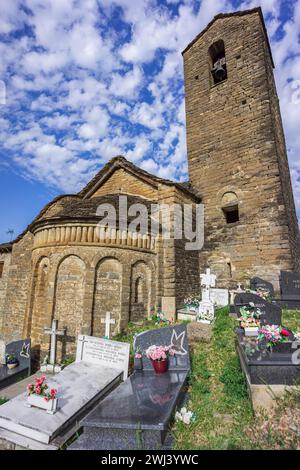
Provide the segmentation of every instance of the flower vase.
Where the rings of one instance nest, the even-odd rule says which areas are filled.
[[[152,360],[152,365],[155,371],[155,373],[160,374],[166,373],[168,369],[168,361],[166,360],[156,361],[158,360]]]
[[[246,327],[244,328],[245,334],[245,336],[252,337],[257,337],[258,335],[258,327]]]
[[[142,358],[136,358],[135,356],[134,361],[134,370],[141,370],[143,369],[143,365]]]
[[[19,364],[19,362],[14,362],[16,363],[7,363],[7,367],[8,369],[12,369],[18,366]]]
[[[34,394],[30,394],[32,395],[28,395],[26,404],[24,405],[30,408],[35,407],[40,408],[46,410],[47,413],[52,415],[57,411],[58,399],[56,399],[45,401],[45,397]]]

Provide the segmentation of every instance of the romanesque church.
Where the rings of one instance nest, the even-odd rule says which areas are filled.
[[[67,332],[67,340],[61,347],[58,359],[74,354],[77,334],[104,335],[104,325],[100,322],[106,311],[110,311],[115,321],[113,334],[123,330],[129,321],[138,321],[150,316],[152,307],[161,308],[170,318],[174,318],[185,297],[200,293],[199,273],[209,266],[217,276],[219,287],[233,287],[255,275],[262,277],[278,286],[279,270],[299,270],[299,234],[279,105],[273,73],[274,64],[261,8],[246,11],[219,15],[183,50],[185,84],[187,137],[187,155],[189,167],[189,182],[179,183],[159,178],[140,169],[121,156],[113,157],[78,194],[60,196],[49,203],[18,238],[12,242],[0,245],[0,336],[6,340],[30,337],[37,357],[43,357],[49,350],[49,337],[44,336],[44,327],[49,327],[54,317]],[[128,196],[128,203],[205,204],[205,244],[201,251],[185,251],[183,241],[122,230],[118,226],[113,233],[99,233],[96,229],[98,223],[97,208],[102,202],[112,204],[118,212],[119,194]]]

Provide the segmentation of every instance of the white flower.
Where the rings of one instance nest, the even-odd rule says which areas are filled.
[[[191,424],[191,422],[194,416],[193,412],[189,411],[184,407],[178,412],[178,410],[175,414],[175,420],[177,421],[181,421],[185,424],[187,425]]]

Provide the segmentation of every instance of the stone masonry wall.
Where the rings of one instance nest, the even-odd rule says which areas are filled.
[[[130,307],[130,287],[132,266],[139,262],[145,263],[151,272],[151,285],[149,285],[149,294],[151,305],[155,306],[157,301],[156,292],[156,258],[155,254],[136,249],[115,248],[84,245],[64,246],[53,246],[34,249],[32,253],[32,264],[33,280],[28,291],[27,309],[22,318],[23,336],[31,336],[36,361],[42,360],[49,352],[50,338],[42,333],[45,326],[50,326],[53,318],[59,319],[59,328],[67,328],[67,338],[58,341],[58,360],[75,354],[76,346],[76,338],[78,334],[89,334],[101,335],[105,333],[100,319],[105,317],[106,310],[111,312],[116,321],[116,326],[110,329],[112,333],[117,333],[126,328],[129,319]],[[114,269],[117,264],[119,270]]]
[[[256,274],[273,282],[278,289],[279,270],[292,270],[295,266],[293,244],[296,237],[295,217],[290,188],[289,176],[283,139],[278,123],[280,116],[277,102],[272,97],[276,92],[271,70],[265,72],[269,59],[266,47],[266,38],[259,14],[255,13],[217,19],[211,26],[184,54],[188,158],[191,183],[200,190],[205,206],[205,245],[200,255],[200,269],[210,267],[218,276],[219,286],[232,286]],[[217,85],[212,85],[210,60],[208,52],[210,46],[221,38],[225,44],[228,79]],[[225,193],[234,193],[238,201],[240,216],[239,222],[227,225],[222,206],[222,200]],[[283,195],[286,182],[288,197]]]
[[[157,189],[153,186],[145,182],[145,183],[135,177],[124,170],[120,169],[115,171],[107,181],[94,193],[92,197],[96,197],[108,194],[120,193],[125,193],[134,195],[138,195],[154,201],[157,199]]]
[[[10,341],[17,340],[23,337],[23,332],[24,320],[28,303],[30,290],[32,270],[31,259],[31,255],[33,244],[33,235],[29,232],[24,235],[22,239],[13,245],[9,270],[7,286],[7,292],[3,310],[2,335],[6,341]]]
[[[4,312],[5,298],[6,298],[8,279],[11,257],[11,253],[0,253],[0,263],[4,263],[3,268],[2,275],[0,279],[0,337],[1,339],[2,325],[3,318]]]

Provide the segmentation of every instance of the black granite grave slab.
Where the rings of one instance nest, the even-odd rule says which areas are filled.
[[[271,296],[274,297],[275,293],[273,284],[258,277],[255,277],[250,280],[250,286],[251,290],[256,290],[259,288],[261,288],[269,291]]]
[[[279,282],[280,280],[281,299],[276,302],[282,306],[280,307],[290,310],[300,310],[300,274],[292,272],[281,271]]]
[[[243,306],[248,306],[251,304],[253,304],[255,308],[259,309],[262,313],[260,320],[262,324],[268,324],[281,325],[282,313],[281,307],[277,304],[268,302],[263,299],[257,295],[250,293],[238,293],[235,298],[234,302],[236,313],[239,318],[240,314],[240,308]]]
[[[110,450],[143,449],[152,450],[167,449],[171,447],[169,428],[176,409],[182,405],[185,395],[185,388],[190,369],[190,362],[186,327],[185,324],[148,331],[137,335],[135,339],[135,348],[139,348],[144,351],[153,344],[173,347],[177,352],[174,358],[170,358],[169,369],[165,374],[156,374],[150,361],[143,356],[143,370],[137,370],[123,383],[117,388],[81,422],[84,432],[68,449],[75,450]]]
[[[287,385],[296,385],[300,384],[300,353],[294,343],[294,350],[292,342],[275,346],[270,350],[263,345],[259,345],[255,339],[245,337],[240,330],[237,333],[236,349],[239,356],[242,368],[250,384],[257,384],[272,385],[276,384]]]
[[[167,327],[159,329],[146,331],[137,335],[134,340],[134,350],[139,349],[144,352],[152,345],[163,346],[171,346],[176,352],[175,356],[169,358],[169,370],[190,370],[190,359],[188,345],[187,333],[185,323],[171,327]],[[143,369],[153,371],[153,367],[150,360],[143,355]]]
[[[298,273],[282,271],[280,273],[280,279],[281,299],[282,301],[287,300],[293,300],[300,301],[300,274]]]
[[[8,369],[5,365],[0,366],[0,390],[16,382],[21,379],[26,377],[30,375],[31,371],[31,361],[30,340],[25,340],[15,341],[6,345],[6,354],[11,354],[15,355],[19,362],[18,366],[12,369]]]

